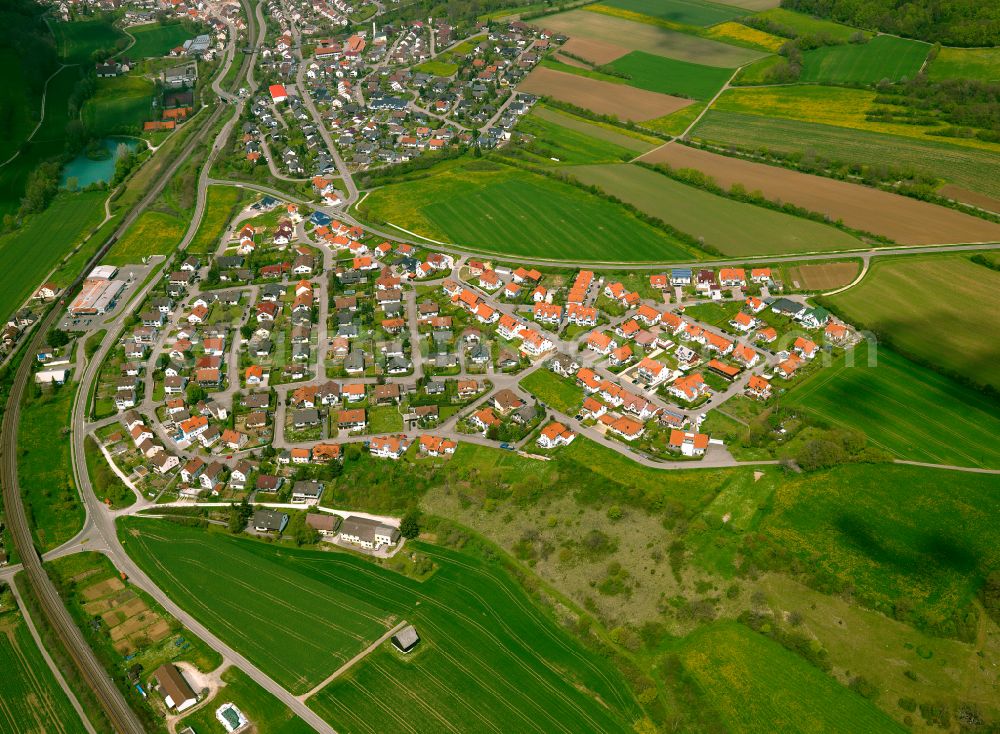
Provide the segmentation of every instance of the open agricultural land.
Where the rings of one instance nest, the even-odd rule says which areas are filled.
[[[631,50],[638,50],[688,62],[732,69],[765,56],[767,52],[745,48],[687,34],[654,25],[633,21],[603,13],[582,9],[545,17],[544,26],[563,33],[572,38],[577,37],[615,45]]]
[[[859,239],[829,225],[725,198],[679,182],[654,171],[631,164],[613,164],[596,166],[579,166],[572,169],[572,175],[587,184],[596,185],[606,192],[619,198],[697,238],[726,255],[743,256],[793,252],[854,249],[863,246]]]
[[[128,33],[136,39],[128,51],[128,55],[134,58],[164,57],[174,48],[191,38],[191,34],[181,23],[164,24],[157,23],[128,27]]]
[[[616,135],[615,142],[588,134],[592,130],[602,130],[580,121],[589,128],[586,132],[579,132],[563,125],[562,121],[574,119],[560,113],[546,110],[533,110],[519,125],[518,132],[530,137],[526,147],[545,164],[555,162],[566,164],[601,163],[629,161],[637,154],[636,147],[644,151],[654,147],[642,141],[608,131],[609,136]],[[537,113],[547,111],[551,114],[545,115]]]
[[[117,242],[111,247],[103,260],[105,264],[121,265],[139,262],[151,255],[166,255],[175,249],[183,236],[188,224],[177,216],[166,211],[150,210],[143,213]]]
[[[541,96],[546,96],[605,115],[615,115],[625,119],[640,121],[663,117],[689,105],[690,100],[649,91],[628,85],[600,80],[538,66],[519,87],[524,91]]]
[[[123,76],[114,78],[98,80],[96,94],[85,102],[81,117],[88,130],[95,135],[104,135],[112,133],[136,133],[142,130],[143,122],[150,119],[155,88],[153,82],[143,77],[135,76]]]
[[[928,74],[931,79],[973,79],[988,82],[1000,81],[1000,48],[942,48],[933,61],[929,64]]]
[[[608,65],[611,69],[627,76],[627,81],[630,85],[656,92],[693,98],[697,100],[706,100],[711,98],[729,79],[732,74],[731,70],[682,61],[640,51],[633,51],[615,60]]]
[[[114,26],[110,21],[101,19],[67,22],[55,22],[50,24],[55,40],[57,51],[65,63],[72,64],[91,63],[94,50],[114,50],[127,46],[128,39],[122,31]]]
[[[930,44],[887,36],[878,36],[862,44],[827,46],[809,51],[804,54],[801,82],[873,84],[884,80],[893,81],[913,78],[921,68],[930,48]]]
[[[829,304],[844,318],[885,338],[901,351],[923,362],[936,365],[971,382],[1000,388],[1000,366],[997,362],[996,341],[985,336],[993,333],[1000,302],[1000,272],[973,262],[967,255],[953,255],[876,262],[860,284],[828,299]]]
[[[0,681],[0,732],[7,734],[80,734],[86,731],[79,717],[45,661],[9,591],[3,589],[0,593],[0,667],[3,671]]]
[[[661,139],[602,123],[594,122],[572,114],[548,107],[543,104],[535,107],[528,119],[537,118],[553,124],[557,127],[549,129],[555,131],[557,135],[565,135],[567,130],[580,133],[589,138],[608,143],[635,153],[642,153],[661,145]]]
[[[630,11],[681,24],[700,26],[709,26],[724,22],[740,16],[743,12],[738,8],[730,5],[700,0],[608,0],[605,5]]]
[[[41,95],[32,93],[25,77],[19,74],[13,74],[0,92],[0,154],[0,163],[7,161],[34,130],[41,105]],[[0,49],[0,68],[14,70],[20,67],[21,61],[15,49]]]
[[[516,720],[525,731],[619,731],[629,729],[639,710],[606,661],[583,649],[536,610],[504,573],[457,552],[419,544],[413,550],[430,558],[437,569],[428,581],[418,582],[349,554],[289,551],[277,557],[268,546],[154,520],[133,519],[122,526],[130,551],[159,584],[165,585],[178,602],[260,662],[263,668],[301,692],[309,691],[344,661],[403,618],[419,627],[427,646],[402,665],[375,654],[308,700],[334,727],[358,727],[356,716],[374,701],[383,703],[369,713],[387,723],[420,720],[422,729],[450,724],[457,732],[479,727],[502,730]],[[271,642],[253,642],[241,634],[241,620],[267,620]],[[195,592],[192,585],[212,577],[219,596]],[[303,630],[303,613],[311,619],[308,635]],[[458,686],[468,693],[457,699],[453,694]],[[337,627],[353,626],[353,634]],[[197,559],[215,559],[207,565]]]
[[[441,170],[431,177],[380,188],[369,194],[359,206],[359,212],[367,219],[387,223],[433,240],[445,239],[476,249],[552,259],[575,257],[600,259],[611,257],[625,262],[691,258],[692,252],[665,233],[637,219],[620,207],[567,184],[491,162]]]
[[[969,148],[932,138],[921,140],[897,135],[851,129],[825,124],[760,116],[753,114],[719,111],[713,107],[699,122],[690,135],[692,139],[724,148],[733,148],[759,154],[775,153],[792,154],[807,163],[812,158],[823,157],[838,170],[853,167],[863,174],[869,169],[892,167],[905,171],[923,173],[965,189],[970,194],[975,192],[995,199],[1000,207],[1000,183],[993,174],[997,153]],[[769,168],[770,175],[778,175],[774,168]]]
[[[1000,412],[997,400],[895,353],[888,347],[879,347],[873,340],[835,358],[828,368],[807,377],[790,389],[783,401],[816,416],[823,421],[840,428],[860,430],[875,445],[900,459],[977,468],[995,468],[1000,465],[1000,450],[995,439],[1000,427]]]
[[[671,144],[655,149],[640,159],[649,163],[663,163],[677,169],[692,168],[713,178],[718,185],[726,189],[738,184],[750,191],[760,191],[768,200],[788,202],[808,210],[822,213],[851,227],[886,237],[899,243],[912,245],[960,242],[988,242],[1000,239],[1000,225],[957,211],[853,183],[811,175],[726,156],[678,144]]]

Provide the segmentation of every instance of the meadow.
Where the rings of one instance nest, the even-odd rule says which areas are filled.
[[[141,262],[151,255],[167,255],[178,246],[186,231],[188,223],[178,216],[160,210],[150,209],[143,212],[122,236],[109,250],[101,262],[105,264],[122,265]]]
[[[998,528],[996,522],[998,477],[902,465],[847,465],[811,475],[787,476],[776,488],[769,502],[769,511],[757,528],[758,537],[745,546],[752,552],[752,562],[782,570],[794,564],[815,589],[829,593],[851,587],[853,598],[867,607],[932,633],[953,638],[963,626],[966,640],[976,637],[966,615],[974,612],[975,597],[987,573],[1000,562]]]
[[[620,46],[628,50],[638,50],[684,61],[732,69],[762,57],[765,53],[757,50],[745,48],[684,33],[656,25],[634,21],[601,12],[592,12],[585,9],[580,9],[545,17],[545,27],[564,33],[572,38],[577,36]],[[587,6],[594,9],[607,6]],[[606,7],[613,11],[618,9]]]
[[[536,397],[542,402],[561,412],[573,416],[578,411],[583,401],[583,390],[576,384],[575,380],[564,378],[547,369],[537,369],[519,382],[520,386]]]
[[[710,26],[731,20],[742,15],[741,11],[737,8],[703,0],[605,0],[602,4],[677,23],[698,26]]]
[[[80,116],[90,134],[100,136],[112,133],[137,133],[142,130],[143,122],[152,119],[152,105],[154,93],[154,83],[140,76],[122,76],[114,78],[98,79],[96,94],[84,103]]]
[[[23,75],[10,73],[6,84],[0,87],[0,164],[9,159],[18,149],[35,127],[36,118],[40,111],[40,96],[31,92]],[[16,51],[12,48],[2,48],[0,52],[0,68],[11,72],[20,68],[21,61]]]
[[[561,128],[583,134],[589,138],[594,138],[634,152],[645,152],[661,144],[662,140],[658,138],[622,128],[615,127],[609,124],[588,120],[566,112],[549,107],[543,104],[538,104],[531,110],[531,116],[556,124]]]
[[[311,689],[302,674],[309,670],[314,684],[338,667],[338,663],[364,646],[340,632],[332,637],[326,632],[337,623],[364,627],[369,641],[403,618],[416,626],[422,639],[418,649],[400,665],[393,665],[394,678],[382,675],[385,656],[378,652],[310,698],[309,704],[338,729],[354,730],[371,721],[410,731],[444,728],[456,731],[482,730],[563,731],[625,731],[642,713],[623,682],[606,660],[588,652],[540,613],[505,572],[465,554],[411,541],[408,548],[429,558],[437,568],[429,580],[420,582],[375,565],[352,553],[283,549],[206,530],[131,517],[121,525],[130,552],[152,577],[184,606],[282,682],[291,682],[296,690]],[[229,608],[234,594],[244,600],[244,609]],[[263,651],[256,636],[273,638]],[[192,562],[191,555],[213,559],[212,563]],[[242,633],[248,623],[256,630],[252,637]],[[460,686],[462,698],[453,695]]]
[[[936,58],[928,66],[928,76],[931,80],[952,79],[956,78],[971,79],[988,82],[995,82],[1000,81],[1000,48],[941,48]]]
[[[679,656],[684,668],[706,695],[721,718],[733,731],[766,734],[777,731],[807,734],[836,731],[893,732],[902,734],[905,730],[870,702],[777,643],[736,622],[722,622],[703,628],[684,640],[680,647]]]
[[[23,228],[0,236],[0,260],[3,264],[7,286],[0,293],[0,313],[11,313],[27,299],[65,255],[103,219],[104,191],[77,193],[61,193],[44,213],[31,217]]]
[[[725,198],[679,182],[656,172],[630,164],[574,167],[572,174],[584,183],[594,185],[691,235],[704,239],[705,243],[727,255],[742,256],[858,248],[862,243],[852,235],[825,224]]]
[[[24,732],[43,732],[55,734],[81,734],[86,731],[79,717],[42,656],[20,613],[14,609],[0,615],[0,670],[4,671],[0,679],[0,734],[20,734]]]
[[[358,207],[359,213],[369,220],[384,222],[415,232],[424,237],[455,242],[475,249],[549,259],[585,259],[606,260],[611,256],[620,261],[665,261],[691,258],[693,253],[678,241],[627,213],[620,206],[596,197],[578,188],[538,175],[486,161],[484,165],[438,169],[431,177],[387,186],[373,191]]]
[[[633,149],[624,147],[563,126],[554,120],[559,119],[540,115],[534,111],[520,120],[517,127],[517,132],[532,136],[530,143],[530,152],[540,157],[539,162],[547,164],[556,159],[563,164],[619,162],[633,158],[637,152]]]
[[[744,113],[721,111],[714,108],[704,116],[691,134],[692,138],[724,146],[732,145],[742,148],[817,156],[850,165],[903,167],[930,174],[941,179],[984,194],[1000,197],[1000,181],[995,175],[996,153],[972,149],[927,137],[920,139],[798,120],[779,119]]]
[[[191,254],[209,254],[214,253],[232,219],[250,198],[244,189],[230,186],[210,186],[207,193],[206,208],[198,229],[187,249]]]
[[[644,89],[665,94],[677,95],[705,101],[714,96],[730,77],[732,72],[727,69],[682,61],[640,51],[634,51],[610,63],[610,68],[629,76],[628,84]]]
[[[940,130],[941,126],[868,121],[865,115],[874,108],[875,91],[863,89],[810,85],[779,86],[729,89],[718,98],[713,110],[825,124],[871,132],[887,133],[927,141],[930,132]],[[947,138],[948,142],[958,146],[1000,152],[1000,145],[973,138]],[[929,138],[936,142],[939,138]]]
[[[66,64],[87,64],[92,62],[92,52],[99,50],[114,50],[119,43],[123,45],[129,39],[109,21],[98,19],[67,22],[54,22],[50,24],[56,43],[57,52]]]
[[[788,202],[812,211],[820,212],[853,228],[883,236],[901,244],[929,244],[990,241],[1000,238],[1000,225],[964,213],[886,191],[878,190],[847,181],[823,177],[681,145],[666,145],[643,156],[643,162],[668,164],[676,169],[696,169],[713,178],[719,186],[728,189],[739,183],[748,191],[759,191],[771,201]]]
[[[757,17],[770,21],[790,32],[791,36],[819,35],[827,37],[841,43],[846,43],[858,30],[849,26],[778,7],[757,14]],[[865,32],[866,37],[871,35]]]
[[[1000,272],[975,264],[963,255],[942,256],[898,259],[875,263],[867,275],[857,286],[828,299],[842,317],[890,338],[895,346],[906,353],[960,375],[971,381],[1000,389],[1000,362],[996,340],[983,337],[996,332],[996,315],[1000,309]]]
[[[872,444],[900,459],[981,468],[1000,468],[1000,446],[995,439],[1000,433],[1000,406],[996,400],[913,362],[880,345],[873,365],[868,363],[872,347],[863,341],[854,351],[837,355],[829,365],[802,380],[783,398],[784,404],[802,409],[832,426],[860,430]]]
[[[42,552],[50,550],[69,540],[82,527],[85,513],[72,477],[70,463],[70,445],[64,433],[68,424],[75,390],[75,383],[54,390],[48,389],[39,395],[29,398],[22,408],[18,431],[18,479],[25,502],[25,509],[38,546]]]
[[[714,40],[733,43],[740,45],[750,45],[776,54],[787,41],[787,39],[735,22],[719,23],[705,30],[705,36]]]
[[[128,27],[128,33],[135,37],[135,43],[130,47],[127,55],[133,58],[163,57],[169,54],[170,50],[181,45],[192,36],[180,23],[166,24],[155,23],[137,26]]]
[[[873,84],[883,80],[898,81],[903,78],[912,79],[920,69],[931,46],[921,42],[889,36],[878,36],[863,44],[850,44],[834,46],[824,46],[804,53],[800,81],[839,84],[846,83]]]
[[[414,67],[413,71],[440,77],[452,77],[458,70],[458,65],[453,63],[431,60],[422,63]]]

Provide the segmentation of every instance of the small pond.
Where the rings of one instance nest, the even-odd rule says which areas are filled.
[[[117,137],[108,137],[99,141],[106,153],[105,157],[97,158],[89,156],[86,150],[64,166],[60,186],[65,188],[70,178],[77,178],[77,188],[81,189],[97,182],[106,182],[110,181],[114,173],[117,156],[118,146],[123,144],[133,151],[138,148],[140,141],[133,138]]]

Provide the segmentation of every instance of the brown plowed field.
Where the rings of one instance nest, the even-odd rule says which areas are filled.
[[[639,89],[622,84],[611,83],[553,70],[539,66],[535,68],[519,86],[520,91],[546,96],[606,115],[614,115],[623,120],[642,121],[662,117],[692,104],[692,100],[675,97]]]
[[[628,53],[630,49],[595,39],[578,37],[569,39],[562,47],[565,51],[588,60],[595,64],[607,64]]]
[[[794,267],[789,272],[793,287],[811,290],[827,291],[842,287],[851,283],[857,275],[859,270],[859,265],[854,262],[844,262],[842,263],[810,264]]]
[[[948,184],[940,188],[939,193],[945,196],[963,203],[972,205],[991,212],[1000,214],[1000,200],[981,193],[975,192],[953,184]]]
[[[735,183],[743,184],[750,191],[759,190],[769,199],[792,203],[809,210],[825,213],[849,226],[888,237],[901,244],[912,245],[982,242],[1000,241],[1000,225],[995,224],[954,210],[871,188],[758,163],[728,157],[678,144],[668,144],[652,151],[640,159],[650,163],[666,163],[676,168],[691,168],[699,170],[714,178],[721,187],[728,188]]]

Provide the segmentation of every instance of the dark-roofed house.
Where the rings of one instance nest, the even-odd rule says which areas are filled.
[[[384,545],[395,545],[399,540],[400,534],[398,529],[374,519],[356,516],[350,516],[343,521],[340,530],[340,536],[342,540],[369,549],[377,549]]]
[[[409,652],[420,640],[419,636],[412,625],[408,625],[394,635],[391,639],[393,645],[404,654]]]
[[[264,509],[256,511],[252,520],[252,525],[255,530],[259,532],[283,532],[288,522],[289,515],[274,510]]]
[[[324,487],[322,483],[316,480],[302,480],[294,482],[291,498],[292,503],[315,504],[320,500]]]
[[[168,708],[180,712],[194,705],[197,701],[197,697],[178,669],[172,663],[167,663],[160,666],[154,673],[159,690]]]

